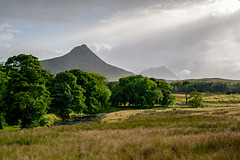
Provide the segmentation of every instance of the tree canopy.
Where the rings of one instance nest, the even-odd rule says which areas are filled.
[[[50,101],[49,95],[50,95],[45,86],[47,80],[45,77],[46,72],[44,72],[37,58],[31,55],[19,54],[21,55],[10,57],[5,64],[7,76],[11,77],[6,84],[6,91],[3,97],[3,103],[2,105],[6,113],[4,116],[7,123],[11,125],[21,124],[21,128],[31,127],[35,127],[40,125],[44,123],[43,115],[46,114]]]

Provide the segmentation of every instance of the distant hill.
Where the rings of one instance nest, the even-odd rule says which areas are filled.
[[[240,83],[240,80],[234,80],[219,78],[203,78],[201,79],[192,79],[180,80],[182,81],[197,82],[223,82],[236,84],[234,83]]]
[[[42,68],[50,71],[51,73],[56,74],[63,71],[74,69],[80,69],[84,71],[98,73],[108,78],[109,81],[116,81],[120,78],[128,76],[134,74],[131,72],[129,72],[106,63],[102,60],[96,55],[85,45],[81,45],[81,46],[76,47],[73,49],[67,54],[63,56],[51,59],[41,61]]]
[[[180,79],[180,78],[164,66],[160,67],[154,68],[150,68],[139,73],[144,76],[160,79],[171,80],[176,80]]]

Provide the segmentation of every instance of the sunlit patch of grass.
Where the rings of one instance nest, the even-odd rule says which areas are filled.
[[[1,131],[15,131],[21,129],[20,126],[4,126],[3,129],[0,130]]]

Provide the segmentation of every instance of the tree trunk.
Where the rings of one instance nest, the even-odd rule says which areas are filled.
[[[186,91],[186,105],[188,105],[187,100],[188,100],[187,93]]]
[[[3,129],[3,125],[1,121],[0,124],[0,129]]]

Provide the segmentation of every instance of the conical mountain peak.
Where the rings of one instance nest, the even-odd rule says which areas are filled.
[[[83,50],[88,51],[86,50],[92,51],[86,46],[88,45],[84,44],[80,46],[78,46],[76,47],[71,50],[70,52],[82,51]]]
[[[80,69],[84,71],[99,73],[100,74],[107,77],[110,80],[118,80],[118,79],[129,75],[133,75],[133,73],[125,71],[125,70],[115,67],[106,63],[102,60],[87,47],[87,45],[83,44],[83,45],[75,47],[67,54],[61,57],[54,58],[52,59],[40,61],[43,68],[50,71],[50,72],[55,74],[64,71],[74,69]]]
[[[70,55],[68,54],[73,55],[83,55],[83,56],[87,55],[91,55],[96,56],[87,46],[88,45],[82,44],[84,45],[78,46],[76,47],[71,50],[67,55]]]

